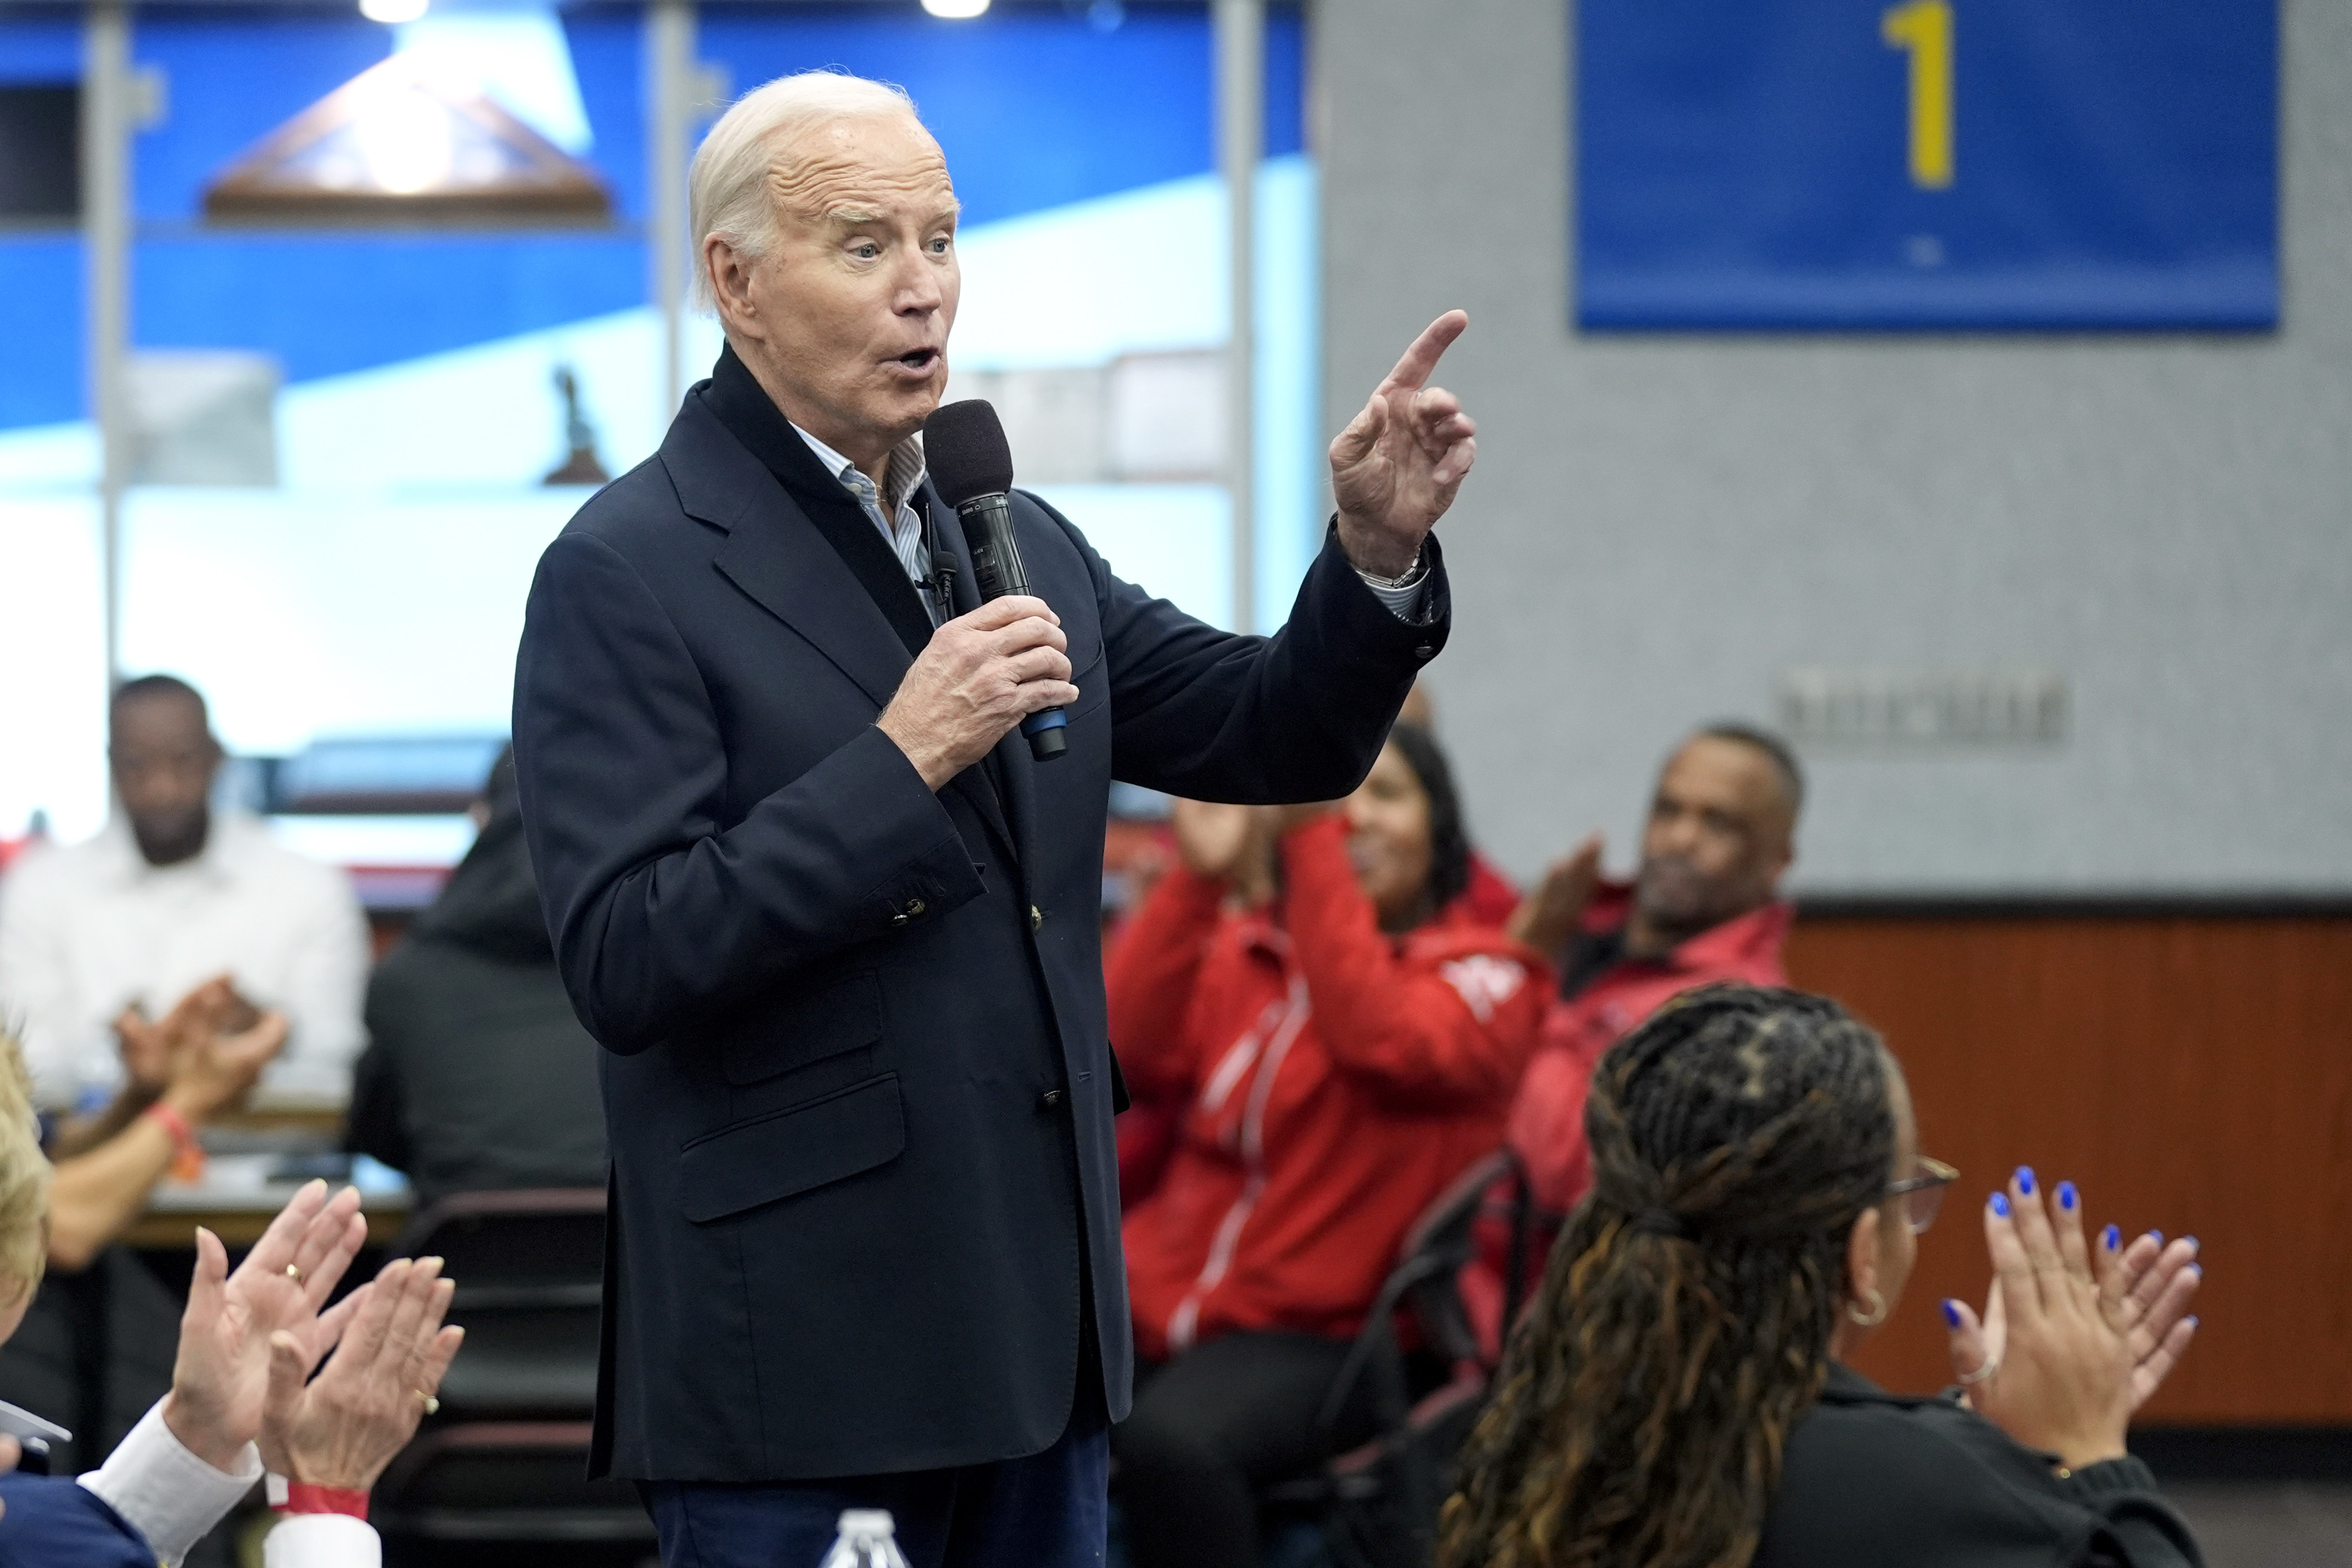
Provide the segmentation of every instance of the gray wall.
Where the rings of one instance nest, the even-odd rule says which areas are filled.
[[[1523,875],[1592,826],[1609,831],[1612,867],[1626,865],[1653,769],[1681,730],[1709,716],[1772,717],[1778,677],[1790,666],[2055,667],[2071,682],[2071,734],[2045,749],[1808,750],[1815,786],[1801,837],[1800,889],[1863,892],[2352,891],[2352,7],[2338,0],[2285,0],[2283,137],[2284,327],[2274,337],[1585,337],[1570,326],[1570,15],[1560,0],[1325,0],[1315,16],[1315,131],[1324,174],[1327,419],[1348,418],[1411,335],[1444,307],[1466,307],[1474,323],[1441,372],[1481,422],[1479,465],[1443,528],[1456,594],[1454,640],[1430,677],[1482,840]]]

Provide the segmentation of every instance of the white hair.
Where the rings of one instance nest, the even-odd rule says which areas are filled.
[[[696,302],[707,310],[715,305],[703,246],[714,235],[750,258],[764,256],[777,236],[777,214],[767,186],[774,155],[805,132],[838,119],[915,115],[915,104],[903,88],[834,70],[817,70],[775,79],[740,97],[716,123],[697,151],[689,175],[690,216],[696,251],[692,289]]]

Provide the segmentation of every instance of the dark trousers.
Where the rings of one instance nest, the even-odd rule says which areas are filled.
[[[1235,1333],[1207,1342],[1154,1368],[1139,1370],[1133,1414],[1112,1433],[1128,1543],[1134,1568],[1257,1568],[1260,1549],[1257,1493],[1271,1483],[1307,1472],[1322,1460],[1371,1436],[1363,1399],[1351,1400],[1328,1435],[1317,1432],[1318,1417],[1349,1350],[1348,1343],[1300,1332]]]
[[[657,1530],[664,1568],[817,1568],[835,1539],[843,1510],[885,1509],[894,1517],[898,1544],[912,1568],[1101,1568],[1106,1555],[1108,1429],[1097,1373],[1080,1376],[1077,1411],[1063,1438],[1042,1453],[1022,1458],[944,1469],[812,1481],[750,1485],[661,1481],[637,1483]]]

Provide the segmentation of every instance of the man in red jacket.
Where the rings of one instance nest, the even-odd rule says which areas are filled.
[[[1793,912],[1776,889],[1793,856],[1793,836],[1804,785],[1795,756],[1780,738],[1745,725],[1720,722],[1697,731],[1673,753],[1661,772],[1645,827],[1639,871],[1632,884],[1606,882],[1599,874],[1601,838],[1594,834],[1549,870],[1512,917],[1509,934],[1554,960],[1562,982],[1511,1112],[1508,1139],[1527,1164],[1538,1208],[1562,1215],[1580,1198],[1590,1181],[1582,1123],[1588,1076],[1601,1052],[1675,995],[1723,980],[1784,985],[1780,952]]]

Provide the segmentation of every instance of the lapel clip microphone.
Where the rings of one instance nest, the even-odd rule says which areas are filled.
[[[1013,468],[1009,446],[996,412],[988,401],[976,399],[940,405],[928,417],[924,428],[924,449],[929,477],[940,496],[956,509],[972,559],[975,583],[982,602],[1030,592],[1010,510]],[[1056,707],[1030,714],[1020,722],[1034,759],[1042,762],[1063,756],[1066,750],[1066,713]]]

